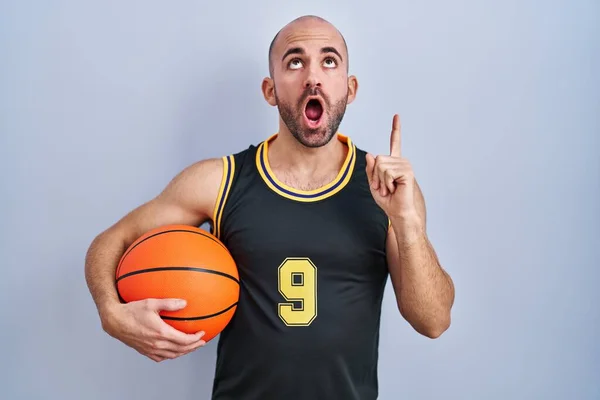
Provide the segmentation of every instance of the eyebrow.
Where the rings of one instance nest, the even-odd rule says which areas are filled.
[[[294,47],[287,50],[284,54],[282,58],[282,61],[287,57],[292,54],[305,54],[305,52],[302,48],[298,47]],[[343,62],[343,58],[340,53],[335,47],[328,46],[326,47],[321,48],[321,52],[322,54],[327,53],[332,53],[336,54]]]

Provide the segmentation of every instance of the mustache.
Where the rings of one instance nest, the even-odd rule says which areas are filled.
[[[304,103],[306,99],[310,96],[320,96],[327,107],[328,106],[330,105],[329,99],[318,87],[314,86],[311,87],[307,88],[306,88],[302,94],[302,95],[298,103],[300,105]]]

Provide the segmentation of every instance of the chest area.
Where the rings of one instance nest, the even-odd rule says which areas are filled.
[[[334,200],[314,203],[304,203],[260,196],[250,196],[231,207],[223,223],[223,240],[243,271],[253,275],[279,267],[287,260],[310,260],[323,273],[333,277],[345,276],[360,279],[364,276],[370,276],[374,270],[385,271],[385,243],[387,232],[386,218],[367,198],[363,200],[356,196],[348,198],[339,197]]]

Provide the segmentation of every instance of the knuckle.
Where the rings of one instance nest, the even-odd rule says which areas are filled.
[[[151,342],[150,346],[152,350],[161,350],[165,347],[164,346],[161,341],[156,340]]]
[[[150,310],[152,308],[153,302],[152,304],[152,299],[146,299],[142,301],[142,308],[145,310]]]

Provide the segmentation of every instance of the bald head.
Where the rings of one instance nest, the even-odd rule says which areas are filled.
[[[331,23],[320,17],[308,15],[296,19],[284,26],[274,37],[269,48],[269,64],[270,76],[263,79],[261,87],[265,99],[269,105],[278,107],[279,113],[279,133],[290,135],[303,145],[309,147],[318,147],[326,145],[336,133],[346,110],[346,106],[354,100],[358,86],[356,77],[348,74],[348,50],[344,37]]]
[[[346,65],[348,68],[348,49],[345,39],[339,30],[328,21],[318,16],[312,15],[306,15],[297,18],[287,24],[275,35],[270,44],[268,53],[269,63],[269,71],[272,78],[273,76],[275,58],[281,51],[281,47],[285,47],[286,43],[282,43],[290,40],[292,36],[304,30],[308,31],[312,28],[324,28],[333,32],[340,39],[344,49],[339,50],[343,52],[342,56],[346,61]]]

